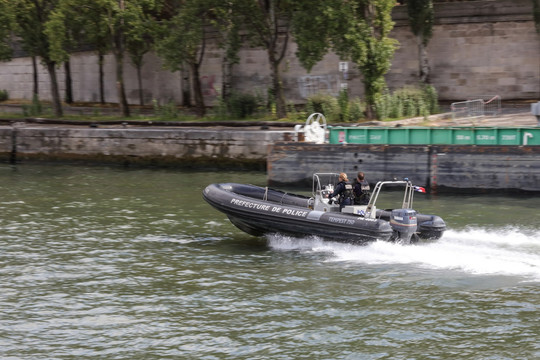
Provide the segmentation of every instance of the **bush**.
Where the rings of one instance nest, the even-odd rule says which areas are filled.
[[[386,119],[393,119],[407,117],[425,116],[438,112],[438,98],[436,90],[431,85],[427,85],[420,88],[406,88],[394,91],[394,93],[386,92],[376,100],[375,109],[377,118],[381,120]]]
[[[42,114],[43,112],[43,108],[41,103],[37,94],[34,94],[33,96],[31,105],[23,105],[22,109],[23,111],[23,115],[26,116],[38,116]]]
[[[227,109],[231,116],[235,118],[243,119],[254,114],[261,104],[261,100],[256,96],[251,94],[239,93],[232,93],[230,97],[226,101]]]
[[[308,102],[306,108],[308,116],[313,113],[320,113],[324,115],[328,122],[338,122],[340,119],[340,110],[338,102],[336,98],[331,95],[325,94],[315,94],[308,98]]]
[[[5,101],[9,99],[9,95],[7,90],[0,90],[0,102],[1,102]]]
[[[179,117],[179,113],[178,109],[176,105],[173,101],[169,101],[167,104],[163,105],[159,105],[157,100],[153,98],[152,105],[153,103],[154,115],[157,117],[161,119],[167,120],[168,119],[176,119]]]
[[[325,94],[315,94],[308,98],[306,109],[308,116],[315,112],[322,113],[326,118],[329,123],[344,122],[356,122],[364,118],[364,112],[365,106],[360,99],[356,98],[352,100],[349,99],[347,90],[341,90],[337,98],[336,98],[331,95]]]

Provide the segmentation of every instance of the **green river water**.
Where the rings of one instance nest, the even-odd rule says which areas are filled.
[[[258,239],[236,229],[226,218],[203,201],[201,191],[212,182],[237,182],[265,185],[266,174],[258,172],[203,172],[176,170],[24,164],[15,166],[0,163],[0,359],[378,359],[539,359],[540,351],[540,196],[513,197],[492,195],[415,196],[415,209],[439,215],[447,222],[448,230],[439,241],[410,246],[381,242],[360,246],[328,242],[315,238],[294,239],[277,235]]]

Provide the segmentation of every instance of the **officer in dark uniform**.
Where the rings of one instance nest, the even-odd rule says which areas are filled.
[[[366,179],[365,181],[365,176],[363,172],[358,172],[357,177],[354,182],[353,190],[354,194],[354,205],[367,205],[369,202],[371,194],[370,193],[370,186]]]
[[[354,196],[353,192],[353,188],[348,179],[347,175],[344,173],[340,173],[339,177],[339,181],[335,188],[334,192],[328,196],[331,198],[338,196],[338,202],[341,210],[345,205],[352,205]]]

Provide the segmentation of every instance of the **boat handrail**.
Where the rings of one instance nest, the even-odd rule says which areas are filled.
[[[405,179],[403,180],[381,181],[377,182],[375,186],[371,197],[366,209],[366,214],[371,213],[375,205],[381,190],[384,185],[392,184],[393,185],[405,185],[405,189],[404,196],[401,208],[412,208],[413,202],[413,195],[414,189],[412,184],[410,180]]]

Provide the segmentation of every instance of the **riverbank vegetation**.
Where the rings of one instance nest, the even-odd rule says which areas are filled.
[[[192,109],[179,107],[173,102],[161,104],[154,99],[151,106],[132,105],[132,113],[128,118],[118,111],[117,104],[85,103],[63,104],[67,108],[61,119],[69,119],[87,121],[133,120],[150,121],[154,120],[165,121],[210,121],[255,120],[272,121],[276,120],[275,105],[266,103],[265,96],[239,93],[234,93],[227,99],[220,98],[216,106],[207,108],[205,117],[198,117]],[[306,104],[287,104],[287,116],[279,121],[296,122],[303,122],[311,114],[315,112],[324,114],[329,123],[349,123],[360,122],[368,120],[365,116],[366,102],[359,98],[349,98],[347,91],[343,90],[336,96],[325,94],[316,94],[309,97]],[[391,92],[387,90],[376,100],[374,107],[377,120],[387,121],[420,116],[427,116],[438,112],[438,102],[436,90],[431,86],[427,85],[419,87],[410,87]],[[57,118],[50,102],[44,102],[34,95],[32,102],[11,100],[3,102],[15,107],[20,107],[20,112],[5,113],[0,116],[12,118],[38,117],[45,118]],[[6,100],[10,96],[5,92]]]
[[[386,87],[384,76],[390,68],[397,41],[389,37],[394,24],[390,16],[396,0],[367,0],[359,2],[336,0],[253,1],[249,0],[188,0],[179,2],[167,0],[103,0],[97,1],[77,0],[0,0],[0,60],[10,60],[15,45],[31,57],[35,68],[36,61],[41,61],[49,73],[51,100],[50,109],[56,117],[63,117],[65,104],[75,103],[71,86],[70,55],[83,47],[94,50],[98,56],[100,86],[96,91],[104,105],[103,81],[115,81],[119,108],[123,117],[130,117],[134,105],[128,104],[123,76],[124,59],[129,59],[136,68],[138,79],[139,106],[144,107],[143,91],[144,87],[140,71],[146,53],[154,52],[161,58],[166,68],[172,71],[183,70],[190,83],[189,89],[185,89],[183,108],[189,108],[191,113],[203,119],[209,109],[202,92],[200,68],[203,62],[208,38],[212,37],[223,50],[222,101],[216,113],[242,117],[257,113],[262,104],[264,110],[262,116],[283,119],[296,116],[298,110],[286,101],[281,75],[287,62],[289,40],[293,38],[297,46],[296,57],[308,71],[328,53],[334,51],[341,59],[351,61],[359,72],[365,94],[363,100],[347,99],[342,95],[337,97],[337,106],[331,98],[322,102],[331,110],[330,117],[343,121],[355,121],[362,118],[372,119],[377,116],[377,102]],[[258,94],[235,94],[232,67],[239,62],[238,55],[240,47],[264,48],[267,52],[270,77],[267,93],[260,99]],[[103,59],[105,54],[113,54],[116,65],[116,78],[106,80],[103,75]],[[58,66],[63,64],[66,78],[63,104],[56,73]],[[158,113],[172,113],[176,104],[159,104]],[[35,73],[34,95],[39,96],[37,77]]]

